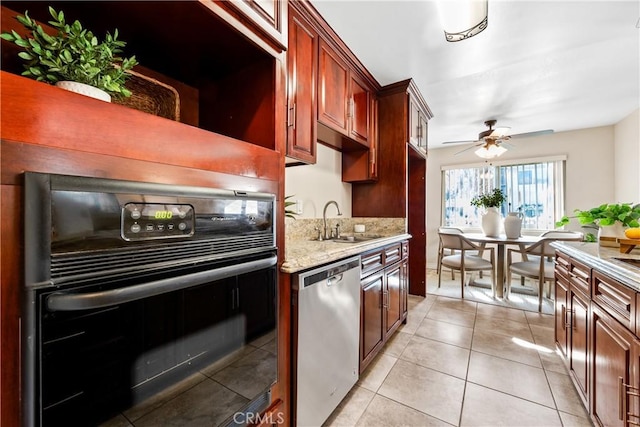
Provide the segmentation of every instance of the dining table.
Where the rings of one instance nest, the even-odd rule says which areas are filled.
[[[496,236],[488,236],[482,233],[464,233],[464,237],[471,241],[484,245],[489,244],[495,244],[497,247],[497,256],[495,269],[496,271],[496,297],[500,298],[504,298],[505,272],[505,263],[506,245],[516,245],[522,248],[537,242],[540,240],[540,236],[532,236],[524,235],[517,238],[510,238],[503,234]]]

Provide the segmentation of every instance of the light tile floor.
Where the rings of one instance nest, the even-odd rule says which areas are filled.
[[[553,315],[430,294],[426,298],[410,296],[408,320],[396,333],[364,373],[355,386],[326,422],[326,426],[592,426],[561,358],[555,353]]]

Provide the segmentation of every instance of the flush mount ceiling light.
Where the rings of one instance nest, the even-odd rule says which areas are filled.
[[[488,22],[488,0],[438,0],[438,7],[441,20],[447,41],[454,42],[464,40],[474,36],[486,29]]]
[[[495,143],[488,142],[474,152],[478,156],[485,159],[491,159],[497,157],[501,155],[508,150],[503,147],[495,144]]]

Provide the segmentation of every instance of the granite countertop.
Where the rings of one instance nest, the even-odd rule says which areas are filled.
[[[631,259],[640,260],[640,249],[636,248],[628,254],[621,253],[618,248],[606,247],[601,246],[596,243],[580,242],[558,242],[551,243],[553,247],[619,281],[637,291],[640,291],[640,268],[630,265],[618,259]]]
[[[337,242],[329,240],[322,241],[305,239],[299,239],[287,241],[285,252],[285,260],[280,270],[285,273],[294,273],[324,264],[335,261],[405,240],[410,239],[412,235],[404,233],[378,237],[365,241],[350,243],[352,242]]]

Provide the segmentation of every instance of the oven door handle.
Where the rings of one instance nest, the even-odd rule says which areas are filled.
[[[48,296],[46,300],[47,308],[52,311],[73,311],[86,310],[117,305],[173,291],[187,288],[222,279],[273,267],[277,264],[277,255],[268,258],[242,263],[176,277],[168,278],[117,289],[88,293],[55,292]]]

